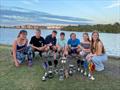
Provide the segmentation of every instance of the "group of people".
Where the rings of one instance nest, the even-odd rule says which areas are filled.
[[[91,40],[89,37],[88,33],[83,33],[83,40],[81,41],[77,38],[75,33],[71,33],[69,38],[67,42],[65,38],[65,33],[63,32],[60,33],[60,38],[56,39],[57,31],[52,31],[52,34],[48,35],[45,39],[41,36],[41,30],[36,30],[35,32],[35,36],[32,37],[28,46],[27,31],[25,30],[21,30],[18,35],[17,39],[13,42],[12,54],[14,62],[16,67],[20,67],[18,66],[25,61],[27,54],[28,64],[30,66],[32,66],[33,58],[35,57],[35,53],[36,51],[40,53],[39,54],[42,58],[42,53],[45,52],[49,52],[47,51],[52,50],[54,54],[54,60],[56,60],[56,53],[62,53],[60,52],[64,53],[62,54],[64,58],[67,58],[67,56],[72,54],[73,53],[80,55],[84,57],[85,61],[90,61],[90,60],[94,63],[95,67],[95,70],[100,71],[104,70],[104,61],[108,60],[107,59],[107,56],[105,52],[104,46],[102,42],[99,37],[99,33],[96,31],[92,32]]]

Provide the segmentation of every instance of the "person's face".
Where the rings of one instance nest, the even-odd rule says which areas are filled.
[[[74,40],[76,39],[76,35],[74,34],[73,33],[71,37],[73,41]]]
[[[36,37],[39,38],[41,34],[41,32],[36,31]]]
[[[21,33],[20,36],[21,39],[26,39],[27,35],[27,33]]]
[[[89,37],[87,37],[89,36],[84,34],[83,37],[84,41],[87,41]]]
[[[93,40],[96,41],[97,41],[97,40],[99,37],[100,36],[96,33],[95,32],[92,36]]]
[[[53,32],[52,31],[52,36],[53,38],[56,37],[57,34]]]
[[[65,36],[64,35],[60,35],[60,38],[63,40]]]

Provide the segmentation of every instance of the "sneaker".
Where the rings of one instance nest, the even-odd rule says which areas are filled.
[[[80,68],[78,68],[77,71],[80,72]]]
[[[91,76],[90,72],[88,75],[88,78],[92,77]]]
[[[83,73],[84,70],[81,69],[81,73]]]
[[[44,75],[42,78],[42,81],[46,81],[46,77]]]
[[[88,79],[93,80],[94,80],[96,79],[92,76]]]

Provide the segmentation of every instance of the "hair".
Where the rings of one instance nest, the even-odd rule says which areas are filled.
[[[77,35],[75,33],[71,33],[70,35],[70,39],[72,35]]]
[[[20,30],[19,34],[18,34],[17,38],[21,36],[19,35],[25,33],[27,34],[27,31],[25,30]]]
[[[53,30],[55,31],[52,31],[52,32],[57,34],[57,31]]]
[[[98,49],[97,45],[99,41],[100,42],[102,43],[102,42],[99,37],[99,32],[95,31],[92,33],[92,36],[96,33],[97,33],[98,37],[98,38],[95,44],[95,48],[94,46],[94,42],[93,37],[91,37],[91,52],[93,53]],[[105,53],[105,50],[103,45],[102,49],[102,53]]]
[[[87,32],[85,32],[84,31],[83,36],[86,35],[88,36],[88,39],[87,39],[90,43],[90,40],[89,36]]]
[[[41,30],[40,29],[36,29],[36,32],[41,32]]]
[[[65,36],[65,34],[66,33],[62,32],[61,31],[60,36],[63,35]]]

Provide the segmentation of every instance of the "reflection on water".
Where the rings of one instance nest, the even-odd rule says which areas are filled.
[[[100,37],[103,42],[108,55],[119,56],[120,56],[120,34],[103,33],[100,33]],[[4,30],[4,28],[0,28],[0,44],[6,44],[11,45],[12,43],[16,38],[18,34],[18,32],[21,30],[15,29],[9,29],[5,28]],[[44,38],[53,31],[51,30],[42,30],[42,31],[41,33]],[[28,32],[28,36],[27,36],[29,40],[30,40],[30,39],[34,34],[34,30],[27,30]],[[82,36],[83,32],[73,32],[76,33],[78,39],[79,38],[82,42]],[[72,31],[64,31],[66,35],[66,39],[68,40],[70,36],[69,36]],[[61,31],[59,29],[58,31],[57,38],[59,38],[59,35]],[[91,33],[89,33],[89,36],[91,36]]]

